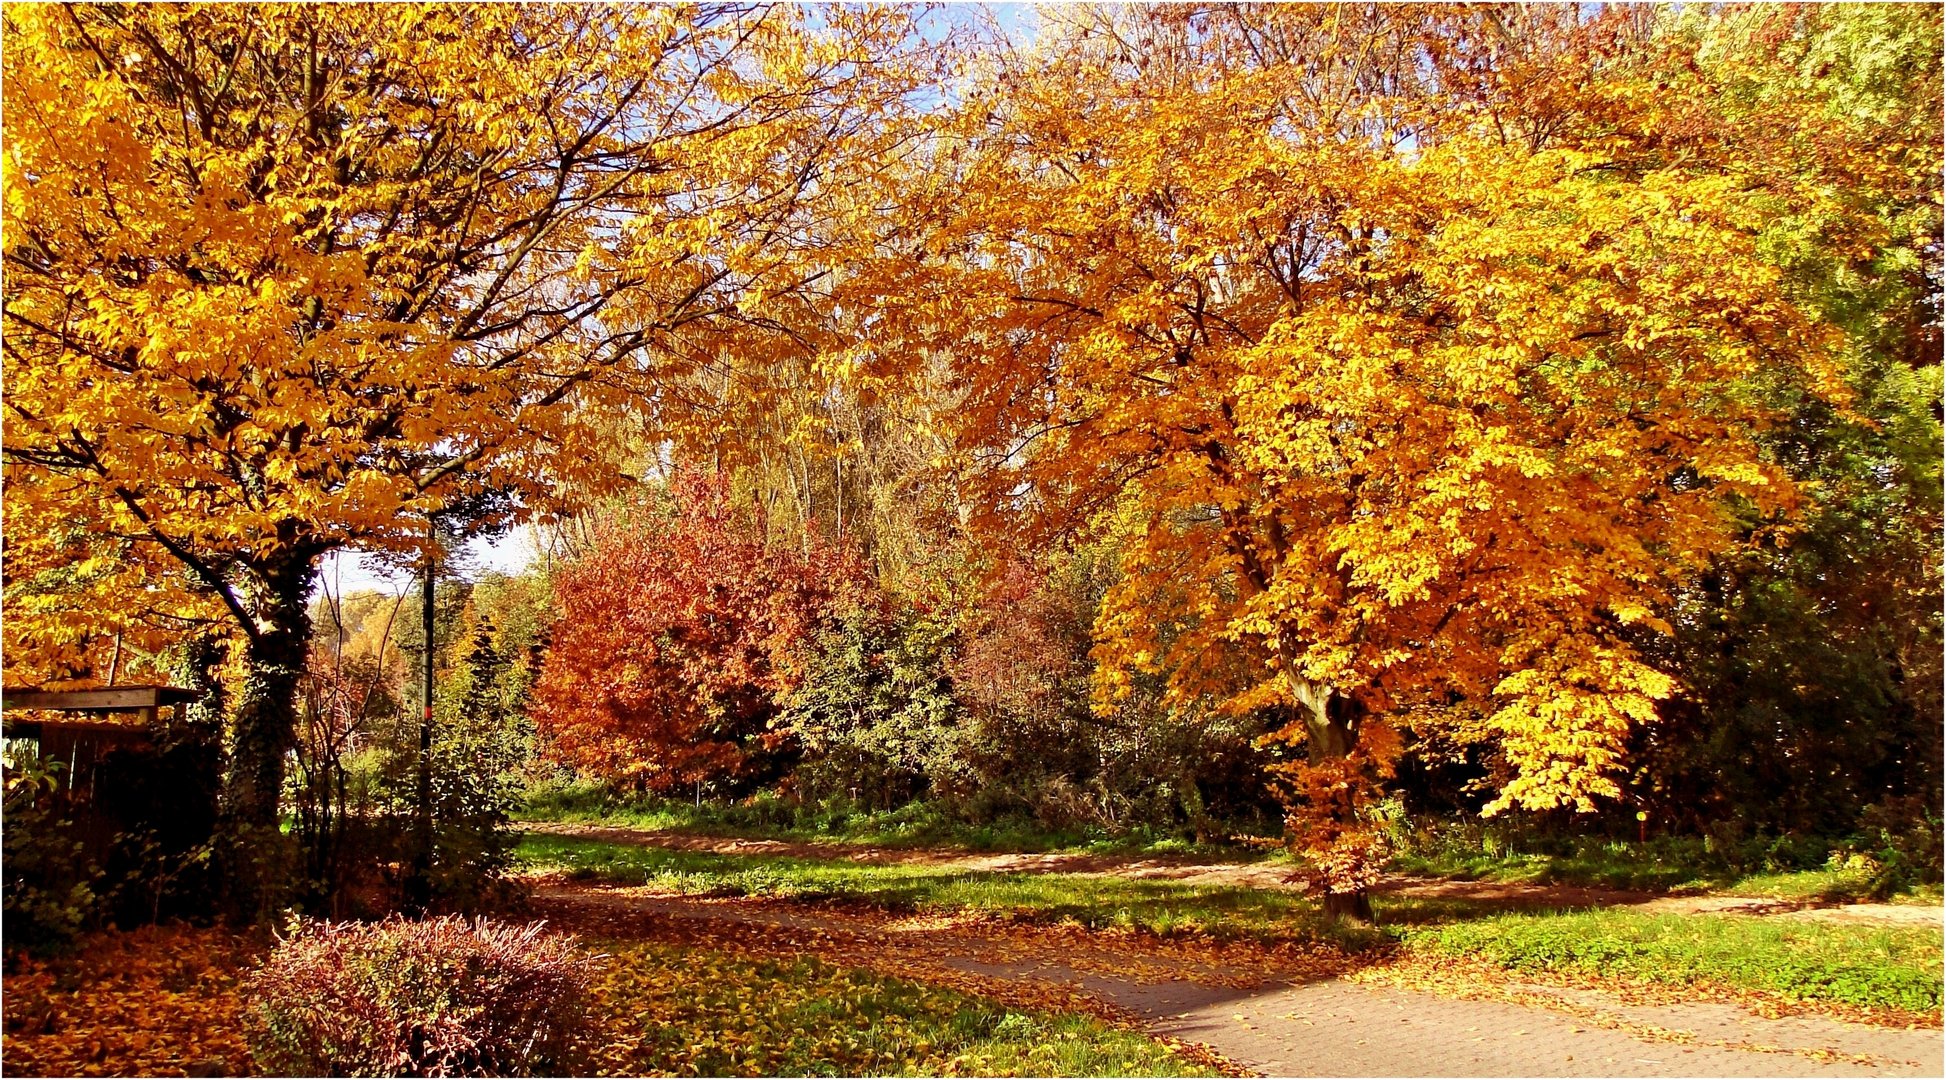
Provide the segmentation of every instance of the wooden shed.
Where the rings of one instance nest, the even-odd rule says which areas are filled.
[[[196,699],[195,691],[165,686],[121,686],[95,689],[60,691],[20,688],[0,689],[0,710],[4,710],[4,737],[35,740],[41,760],[62,763],[59,781],[71,804],[86,805],[92,802],[102,762],[113,751],[148,749],[161,707],[178,707]],[[20,717],[22,713],[44,714],[38,718]],[[60,714],[59,718],[46,718],[49,713]]]
[[[209,839],[215,824],[216,748],[179,745],[160,749],[155,742],[162,708],[178,708],[197,699],[195,691],[163,686],[131,686],[62,691],[33,688],[0,688],[0,729],[7,740],[32,740],[43,763],[55,764],[53,798],[63,830],[80,845],[85,859],[115,875],[128,871],[123,839],[136,833],[151,838],[170,854],[187,851]]]

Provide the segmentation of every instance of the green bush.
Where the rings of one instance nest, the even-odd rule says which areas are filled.
[[[1870,896],[1879,898],[1940,880],[1939,823],[1922,803],[1890,801],[1866,815],[1855,834],[1831,836],[1791,834],[1734,839],[1727,836],[1660,836],[1645,841],[1520,829],[1517,823],[1458,821],[1415,822],[1395,830],[1400,849],[1394,868],[1405,872],[1454,877],[1658,890],[1688,887],[1709,887],[1754,890],[1762,894],[1833,899]]]
[[[516,925],[450,916],[412,922],[395,916],[375,925],[293,920],[276,948],[247,983],[247,1028],[256,1062],[273,1075],[370,1076],[534,1075],[566,1072],[592,964],[571,936],[544,932],[542,924]]]
[[[41,951],[65,947],[97,912],[99,871],[82,856],[82,844],[71,835],[70,823],[62,817],[55,772],[60,762],[44,762],[32,754],[9,752],[4,768],[4,830],[0,830],[0,859],[4,865],[4,914],[7,945]]]
[[[373,915],[392,910],[472,913],[496,909],[516,897],[519,887],[504,876],[515,839],[508,816],[520,793],[516,770],[532,751],[521,686],[529,670],[511,662],[495,642],[493,627],[484,618],[436,699],[427,777],[430,802],[420,817],[421,716],[380,685],[384,673],[369,656],[343,662],[315,658],[302,703],[294,767],[286,774],[286,798],[292,809],[293,834],[305,858],[296,898],[304,910],[337,917]]]
[[[1942,851],[1942,818],[1923,798],[1909,797],[1902,799],[1888,799],[1866,809],[1859,823],[1863,832],[1859,846],[1870,849],[1870,864],[1875,870],[1870,886],[1871,895],[1881,899],[1916,885],[1939,885],[1946,867],[1946,851]]]

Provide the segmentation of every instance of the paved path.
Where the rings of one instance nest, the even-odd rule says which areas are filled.
[[[973,853],[950,849],[891,847],[819,841],[796,841],[710,836],[616,825],[569,823],[522,823],[530,832],[660,848],[741,856],[839,859],[874,865],[920,865],[972,872],[1097,874],[1128,878],[1173,880],[1193,884],[1296,890],[1289,866],[1274,862],[1233,862],[1182,856],[1123,856],[1082,853]],[[1946,913],[1934,904],[1848,904],[1722,895],[1675,895],[1581,886],[1422,879],[1395,875],[1381,882],[1377,891],[1402,896],[1457,899],[1509,907],[1627,906],[1654,913],[1771,916],[1889,925],[1946,928]]]
[[[1272,985],[1236,998],[1187,982],[1141,987],[1095,979],[1090,987],[1151,1020],[1154,1030],[1209,1045],[1232,1060],[1272,1076],[1739,1076],[1940,1076],[1941,1033],[1889,1031],[1819,1019],[1763,1020],[1732,1006],[1701,1003],[1657,1009],[1666,1038],[1650,1038],[1549,1010],[1505,1002],[1456,1000],[1419,991],[1374,987],[1333,979],[1296,985]]]
[[[1276,1075],[1419,1076],[1940,1076],[1945,1045],[1939,1029],[1890,1029],[1809,1016],[1772,1020],[1733,1005],[1693,1000],[1635,1004],[1598,991],[1529,987],[1524,1002],[1457,998],[1363,981],[1345,969],[1346,958],[1239,943],[1189,945],[1144,937],[799,905],[751,898],[700,899],[611,886],[546,882],[536,888],[536,904],[549,918],[596,933],[638,934],[767,955],[812,953],[840,963],[961,987],[1004,999],[1017,990],[1023,1003],[1087,1008],[1089,1001],[1154,1033],[1205,1045],[1244,1070]]]

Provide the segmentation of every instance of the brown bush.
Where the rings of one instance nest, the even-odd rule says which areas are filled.
[[[396,916],[375,924],[294,920],[275,950],[247,983],[247,1021],[257,1064],[276,1075],[355,1076],[511,1076],[564,1071],[592,958],[568,935],[545,932],[543,924],[518,925],[450,916],[413,922]]]

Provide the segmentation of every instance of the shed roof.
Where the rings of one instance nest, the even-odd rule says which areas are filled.
[[[200,695],[196,691],[174,687],[147,685],[132,685],[76,690],[45,690],[30,688],[0,688],[0,707],[7,711],[26,709],[92,713],[132,711],[184,704],[197,700]]]

